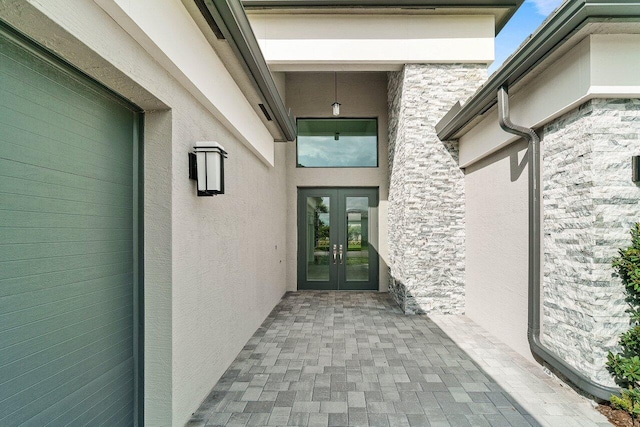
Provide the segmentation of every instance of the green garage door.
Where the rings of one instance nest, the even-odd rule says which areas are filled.
[[[134,424],[134,296],[134,201],[138,194],[134,192],[136,112],[116,98],[0,25],[0,426],[29,425],[102,425],[113,426]]]

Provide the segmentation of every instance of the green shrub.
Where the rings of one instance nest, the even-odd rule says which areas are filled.
[[[621,349],[617,354],[609,352],[607,359],[607,368],[618,384],[625,388],[621,393],[621,397],[611,396],[611,402],[614,407],[628,411],[634,419],[640,412],[640,223],[636,223],[631,229],[632,245],[619,251],[619,256],[613,260],[612,264],[620,277],[625,287],[625,299],[629,306],[627,311],[630,315],[631,328],[620,336],[619,345]]]
[[[631,414],[632,417],[635,418],[640,414],[640,390],[632,387],[626,390],[622,390],[621,397],[611,396],[611,403],[614,408],[621,409],[626,411]]]

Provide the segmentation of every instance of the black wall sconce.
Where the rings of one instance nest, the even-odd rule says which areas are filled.
[[[189,153],[189,178],[197,181],[197,196],[212,196],[220,194],[224,194],[224,160],[227,156],[227,153],[221,145],[216,142],[204,141],[206,142],[196,142],[193,152]]]
[[[632,156],[632,180],[635,184],[640,182],[640,156]]]

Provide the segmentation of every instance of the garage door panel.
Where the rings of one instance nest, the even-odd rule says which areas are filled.
[[[122,119],[124,115],[131,115],[131,111],[120,111],[104,106],[100,103],[96,103],[96,97],[86,98],[79,96],[73,97],[73,103],[67,103],[69,88],[58,87],[57,95],[51,91],[50,82],[42,81],[43,88],[38,88],[28,84],[22,85],[26,76],[7,73],[0,73],[0,82],[2,86],[0,93],[10,101],[10,108],[45,125],[50,125],[62,129],[74,129],[73,133],[90,136],[95,148],[102,149],[99,144],[101,134],[113,135],[114,131],[109,129],[109,124]],[[64,119],[65,127],[60,126],[60,119]],[[52,110],[50,105],[56,105],[56,109]],[[98,94],[98,99],[102,98]]]
[[[62,310],[70,310],[85,304],[89,304],[111,295],[110,285],[118,281],[128,287],[131,280],[131,272],[120,275],[110,275],[97,279],[51,288],[46,288],[30,292],[23,292],[0,299],[0,331],[8,330],[19,326],[23,323],[22,319],[32,321],[46,319],[57,314]]]
[[[45,334],[50,330],[55,330],[59,325],[51,322],[72,322],[77,319],[73,316],[86,316],[80,318],[90,322],[91,317],[112,310],[119,310],[123,307],[130,307],[130,302],[126,300],[130,295],[132,276],[131,271],[120,275],[111,274],[103,278],[93,281],[77,282],[73,284],[56,286],[53,290],[24,291],[11,296],[11,301],[8,296],[2,299],[2,307],[7,308],[7,312],[1,316],[0,337],[5,347],[27,339]],[[27,307],[19,309],[10,303],[17,301],[22,303]],[[55,299],[50,301],[49,296],[52,292],[56,292]],[[98,289],[98,285],[102,285],[103,289]],[[4,359],[4,355],[0,355],[0,360]],[[66,298],[67,294],[74,295]]]
[[[131,405],[123,406],[131,400],[131,383],[123,384],[119,383],[115,385],[110,382],[109,387],[105,387],[105,391],[110,391],[108,399],[99,400],[96,405],[93,401],[88,401],[87,405],[89,409],[78,416],[71,424],[75,426],[98,425],[106,415],[110,414],[115,418],[119,421],[108,422],[102,425],[111,426],[128,426],[128,421],[132,416],[133,407]],[[97,412],[100,416],[91,416]],[[47,425],[55,425],[55,422]]]
[[[42,287],[36,290],[29,290],[11,295],[2,299],[2,306],[0,306],[0,316],[6,316],[10,313],[14,313],[19,311],[38,307],[39,310],[46,311],[49,305],[55,304],[85,295],[87,298],[97,292],[101,292],[107,285],[114,282],[127,283],[131,280],[131,271],[118,275],[111,272],[106,276],[91,280],[77,281],[73,283],[63,284],[53,287]],[[44,303],[41,301],[49,301]]]
[[[56,141],[50,140],[52,147],[45,150],[37,146],[38,144],[28,140],[20,141],[8,141],[5,135],[0,135],[0,158],[11,161],[70,174],[77,180],[88,180],[95,185],[97,180],[103,186],[117,186],[122,185],[126,187],[131,187],[132,167],[119,160],[96,158],[78,150],[72,150],[62,144],[57,147]],[[39,174],[35,173],[30,177],[37,181],[46,182]],[[11,134],[11,128],[6,132]]]
[[[104,426],[118,426],[123,425],[122,422],[123,415],[127,417],[132,415],[126,411],[123,405],[130,401],[132,397],[129,390],[115,390],[110,397],[111,404],[105,408],[103,407],[107,405],[100,405],[100,408],[94,408],[95,413],[100,409],[102,409],[99,414],[89,420],[85,425],[94,425],[99,427]],[[133,408],[129,406],[129,411],[133,411]]]
[[[74,425],[103,423],[132,425],[134,402],[134,192],[136,115],[126,103],[0,23],[0,349],[0,425]]]
[[[7,261],[34,260],[44,258],[48,258],[72,256],[77,256],[85,254],[110,254],[131,251],[130,241],[126,240],[113,240],[97,241],[93,240],[87,241],[44,243],[13,245],[0,244],[0,258]]]
[[[105,399],[100,399],[101,395],[111,395],[113,392],[123,394],[131,387],[130,380],[131,371],[126,364],[121,364],[109,372],[98,377],[93,381],[60,400],[59,404],[67,407],[64,418],[56,413],[56,408],[47,408],[37,415],[30,419],[27,425],[42,426],[58,426],[64,424],[75,426],[84,426],[88,425],[85,419],[87,413],[94,415],[96,406],[104,404]]]
[[[121,289],[118,295],[118,288],[115,288],[112,295],[102,301],[94,302],[87,306],[62,313],[58,313],[41,320],[26,319],[26,323],[11,329],[0,331],[0,339],[5,345],[4,349],[8,350],[11,346],[31,340],[36,338],[52,344],[60,340],[64,340],[96,327],[101,322],[107,321],[111,318],[119,318],[119,314],[124,309],[131,309],[131,304],[127,300],[127,296]]]
[[[16,392],[11,398],[2,402],[7,411],[2,414],[9,414],[3,418],[0,418],[0,425],[19,425],[32,418],[33,414],[37,414],[50,407],[59,405],[61,394],[69,389],[76,390],[88,384],[95,378],[116,368],[123,363],[130,364],[129,359],[128,341],[123,339],[105,351],[96,353],[92,356],[74,365],[73,369],[60,370],[45,380],[24,390]]]
[[[72,274],[74,270],[78,270],[84,268],[89,267],[94,264],[99,265],[105,264],[107,261],[111,264],[126,264],[130,265],[129,257],[132,257],[132,250],[116,253],[107,258],[104,254],[86,254],[78,256],[72,256],[66,257],[62,260],[54,258],[45,258],[41,259],[37,262],[29,261],[16,261],[0,262],[0,279],[31,276],[58,271],[66,271]]]
[[[86,79],[69,72],[65,72],[45,61],[40,61],[27,53],[21,52],[21,48],[4,40],[0,40],[0,62],[3,66],[0,70],[0,81],[4,90],[28,99],[33,99],[35,108],[39,105],[47,107],[56,106],[50,111],[52,115],[65,114],[71,123],[76,121],[90,128],[106,130],[106,135],[111,135],[119,130],[109,130],[110,123],[126,120],[124,116],[133,114],[129,109],[119,107],[118,102],[110,97],[106,97],[104,92],[88,85]]]
[[[0,89],[0,95],[7,101],[0,111],[4,124],[12,124],[12,118],[20,117],[20,122],[13,125],[19,130],[26,131],[35,135],[46,136],[49,132],[54,139],[67,134],[82,135],[86,141],[69,140],[69,145],[84,150],[109,157],[109,153],[101,143],[105,136],[113,136],[114,132],[107,126],[119,117],[114,114],[106,114],[96,117],[91,115],[81,106],[67,106],[59,104],[53,112],[50,107],[51,102],[60,102],[56,100],[49,100],[46,94],[36,97],[25,97],[26,94],[18,94],[9,89]],[[0,80],[0,84],[5,88],[13,83]],[[31,127],[25,127],[28,123]]]
[[[19,228],[25,227],[26,228],[38,227],[43,228],[83,228],[89,230],[97,228],[108,229],[119,229],[123,228],[130,229],[132,223],[131,219],[124,219],[120,216],[113,216],[108,210],[103,216],[80,215],[82,214],[70,215],[43,212],[15,211],[0,210],[0,222],[4,227]],[[128,223],[123,223],[123,221],[128,221]],[[0,272],[0,279],[2,277]]]
[[[20,194],[2,193],[3,201],[11,205],[13,211],[37,212],[102,217],[107,211],[111,217],[124,218],[131,219],[133,215],[133,209],[129,206],[107,206],[100,204],[45,197],[36,197],[26,194]]]
[[[52,183],[49,181],[37,181],[0,175],[0,194],[14,194],[37,198],[42,198],[69,201],[81,202],[99,206],[103,209],[116,208],[120,208],[128,202],[131,195],[128,186],[120,187],[124,190],[118,193],[114,192],[98,192],[76,187],[68,187]]]
[[[75,228],[58,229],[26,228],[10,228],[0,226],[0,242],[5,245],[14,244],[30,244],[34,243],[43,244],[86,241],[101,241],[122,240],[126,239],[129,234],[129,230],[125,229],[93,229],[91,236],[87,236],[85,229]]]
[[[84,282],[104,277],[115,276],[125,274],[132,275],[131,266],[127,261],[115,262],[107,258],[103,263],[77,269],[71,271],[63,269],[53,272],[14,277],[0,280],[0,298],[18,294],[32,292],[48,288],[55,292],[59,288]]]
[[[39,360],[41,354],[48,352],[55,355],[57,351],[72,352],[89,337],[94,340],[102,339],[97,334],[107,335],[114,325],[122,325],[122,321],[126,321],[131,318],[130,307],[125,305],[115,310],[97,315],[85,324],[80,325],[74,331],[73,325],[17,343],[6,348],[6,353],[2,355],[3,367],[12,363],[27,364]],[[31,371],[37,369],[38,365],[22,367],[23,372]],[[124,325],[120,330],[124,337],[128,331]]]
[[[0,400],[11,398],[17,391],[25,389],[41,382],[51,376],[51,368],[54,367],[58,370],[70,368],[99,351],[103,351],[113,346],[115,340],[121,338],[121,331],[129,327],[132,319],[129,315],[124,315],[119,319],[107,324],[103,324],[97,327],[77,335],[68,340],[43,349],[33,348],[34,352],[23,356],[18,354],[16,360],[0,369],[2,376],[0,395]],[[32,369],[33,365],[38,368]]]
[[[119,139],[132,136],[126,133],[127,129],[121,130],[122,134],[118,135],[113,132],[109,135],[103,135],[100,129],[84,129],[82,123],[65,121],[63,117],[48,117],[50,123],[42,121],[42,117],[37,117],[38,111],[32,107],[21,106],[20,103],[29,104],[29,100],[18,99],[14,101],[4,92],[0,91],[0,96],[11,102],[11,107],[0,107],[0,124],[4,127],[3,138],[7,141],[55,154],[60,149],[73,148],[89,162],[98,161],[116,165],[121,164],[131,169],[131,165],[120,152],[112,150],[110,146],[104,146],[104,137],[113,138],[115,144]],[[22,108],[30,113],[28,115],[19,110]]]
[[[107,204],[115,203],[118,204],[127,203],[131,197],[131,188],[126,185],[106,185],[91,179],[78,179],[78,176],[68,171],[61,171],[39,167],[22,162],[12,161],[0,158],[0,178],[3,180],[10,178],[23,181],[34,191],[39,191],[40,188],[54,188],[57,194],[62,194],[68,197],[85,194],[92,194],[97,198],[104,198]]]

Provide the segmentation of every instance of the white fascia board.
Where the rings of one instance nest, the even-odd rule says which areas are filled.
[[[170,0],[93,0],[102,8],[158,62],[219,120],[226,127],[259,158],[270,166],[274,166],[275,148],[274,139],[245,97],[240,89],[180,1]]]
[[[252,27],[268,64],[280,70],[298,70],[302,69],[313,71],[329,64],[345,65],[350,64],[361,68],[368,64],[378,69],[386,64],[393,70],[398,64],[415,63],[491,63],[494,58],[494,17],[490,15],[331,15],[287,15],[255,14],[249,16]]]
[[[640,54],[637,48],[640,44],[640,35],[598,35],[589,35],[560,59],[512,95],[510,99],[511,119],[516,124],[528,127],[538,128],[593,98],[635,98],[640,96]],[[497,111],[495,108],[459,139],[460,158],[459,165],[464,168],[493,153],[515,141],[519,138],[503,131],[499,126]],[[622,37],[627,43],[620,43]]]

